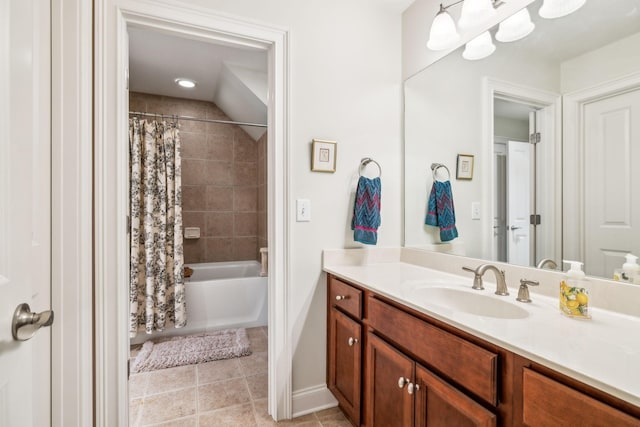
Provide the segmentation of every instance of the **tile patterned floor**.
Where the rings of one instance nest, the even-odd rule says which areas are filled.
[[[198,427],[251,427],[276,426],[303,427],[347,427],[351,426],[339,408],[333,408],[283,422],[276,422],[267,414],[267,328],[252,328],[247,330],[253,354],[246,357],[185,366],[131,375],[129,382],[130,410],[130,427],[155,426]],[[133,357],[138,348],[132,348]]]

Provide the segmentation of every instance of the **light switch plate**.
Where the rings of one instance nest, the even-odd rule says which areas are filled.
[[[480,202],[472,202],[471,207],[471,219],[474,220],[479,220],[480,218]]]
[[[311,203],[309,199],[296,199],[296,222],[307,222],[311,221]]]

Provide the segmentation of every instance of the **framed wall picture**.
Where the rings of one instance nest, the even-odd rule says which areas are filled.
[[[311,170],[319,172],[335,172],[336,168],[336,149],[337,145],[336,142],[316,139],[313,139],[312,148],[312,161]]]
[[[458,154],[457,158],[456,179],[461,180],[472,180],[473,176],[474,164],[474,156],[467,154]]]

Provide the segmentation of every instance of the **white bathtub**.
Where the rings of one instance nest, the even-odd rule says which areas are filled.
[[[260,263],[256,261],[237,261],[231,262],[188,264],[194,271],[190,279],[185,279],[187,322],[185,327],[177,329],[171,326],[160,332],[155,332],[150,335],[139,333],[135,338],[131,339],[131,344],[138,344],[150,339],[168,336],[182,335],[235,327],[254,327],[267,325],[268,290],[267,277],[260,277]]]

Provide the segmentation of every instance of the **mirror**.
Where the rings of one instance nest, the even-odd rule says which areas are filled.
[[[406,247],[419,247],[485,259],[534,266],[547,257],[560,266],[563,258],[584,261],[586,274],[612,279],[613,270],[622,266],[626,252],[640,253],[640,203],[640,194],[632,184],[640,182],[640,44],[640,0],[588,1],[581,9],[565,17],[550,20],[540,18],[538,14],[542,1],[538,0],[527,6],[536,29],[525,38],[511,43],[497,43],[493,55],[475,62],[462,59],[463,46],[405,81],[405,243]],[[440,241],[439,228],[426,225],[427,199],[433,182],[432,163],[442,163],[449,169],[459,237],[445,244]],[[471,179],[456,179],[459,155],[473,155],[474,163]],[[435,177],[442,181],[448,177],[445,168],[439,168]]]

